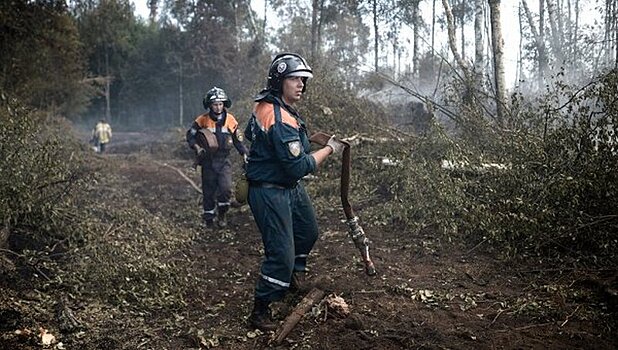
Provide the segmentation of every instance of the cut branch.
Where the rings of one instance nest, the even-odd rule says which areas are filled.
[[[170,168],[174,170],[184,179],[199,193],[202,194],[202,190],[195,183],[192,179],[191,179],[179,169],[168,164],[156,161],[153,161],[157,164]]]
[[[310,310],[313,305],[323,298],[325,292],[317,288],[313,288],[301,301],[294,309],[290,315],[288,315],[281,326],[274,335],[270,342],[278,346],[292,330],[295,326],[301,319],[308,310]]]

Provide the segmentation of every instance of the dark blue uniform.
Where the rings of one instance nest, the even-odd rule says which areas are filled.
[[[232,114],[225,111],[218,116],[211,112],[203,114],[197,117],[192,126],[187,133],[187,140],[191,148],[195,145],[197,131],[201,128],[207,128],[216,135],[218,146],[217,151],[202,158],[200,162],[202,169],[203,215],[204,221],[213,220],[217,211],[221,216],[229,210],[232,187],[232,174],[230,152],[233,145],[242,156],[248,152],[242,142],[242,137],[238,130],[238,123]]]
[[[252,142],[247,167],[247,177],[250,184],[248,201],[261,234],[265,250],[265,254],[255,292],[256,298],[267,301],[281,300],[289,287],[293,271],[306,271],[306,260],[318,236],[318,229],[313,206],[300,179],[306,175],[315,171],[317,166],[314,158],[309,154],[310,150],[309,138],[303,121],[294,109],[272,95],[268,95],[255,105],[253,114],[245,131],[246,138]]]

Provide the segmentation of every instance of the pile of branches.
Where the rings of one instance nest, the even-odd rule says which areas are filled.
[[[473,245],[482,244],[504,254],[506,258],[536,256],[577,263],[612,264],[616,261],[618,222],[615,199],[618,194],[618,140],[614,131],[618,105],[618,78],[615,70],[591,80],[583,86],[556,85],[544,95],[534,98],[517,95],[513,98],[509,120],[499,123],[465,104],[449,106],[458,110],[458,119],[453,123],[439,122],[436,113],[421,133],[390,125],[388,133],[361,131],[360,143],[354,148],[351,202],[358,206],[365,221],[372,225],[402,228],[412,233],[428,229],[434,234]],[[335,176],[329,181],[320,182],[314,192],[335,203],[337,190],[336,169],[331,169]],[[357,135],[359,129],[342,129],[343,135]]]

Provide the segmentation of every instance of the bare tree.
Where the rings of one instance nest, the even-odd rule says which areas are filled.
[[[560,18],[559,10],[553,0],[545,0],[547,3],[547,9],[548,13],[551,32],[551,37],[550,44],[556,60],[561,64],[562,64],[564,60],[563,47],[563,33],[560,27],[558,18]]]
[[[414,1],[413,6],[413,56],[412,60],[413,64],[413,76],[418,78],[419,70],[419,34],[421,23],[421,19],[419,11],[419,6],[420,0],[418,1]]]
[[[373,22],[374,30],[374,68],[375,72],[378,72],[378,60],[379,44],[378,21],[378,11],[377,0],[373,0],[372,3]]]
[[[460,55],[457,48],[456,41],[455,23],[450,4],[447,0],[442,0],[443,8],[444,6],[447,22],[447,26],[448,40],[449,46],[453,54],[454,58],[458,65],[464,72],[467,78],[468,76],[468,70],[467,66],[465,62]]]
[[[460,0],[459,5],[459,10],[458,15],[459,25],[461,29],[461,56],[465,61],[465,15],[466,11],[465,4],[465,0]]]
[[[317,41],[318,31],[318,22],[319,4],[319,0],[312,0],[312,10],[311,33],[311,61],[315,61],[317,57],[318,43],[317,45],[318,39]]]
[[[483,2],[482,0],[475,0],[475,18],[474,22],[475,44],[475,69],[476,73],[482,75],[483,67],[483,56],[484,50],[483,37],[482,33],[484,25]]]
[[[431,52],[433,53],[435,50],[435,32],[436,12],[436,0],[433,0],[432,3],[432,16],[431,35]]]
[[[148,6],[150,11],[149,14],[149,19],[151,23],[154,23],[156,19],[158,7],[158,0],[148,0]]]
[[[543,28],[542,16],[540,20],[539,29],[538,31],[534,21],[526,0],[521,0],[522,5],[535,42],[535,46],[538,54],[538,85],[540,89],[544,84],[544,77],[548,67],[548,61],[545,46],[544,40],[542,34],[542,26]],[[541,9],[543,8],[542,1],[540,2]]]
[[[504,119],[506,115],[506,103],[505,74],[503,56],[503,51],[504,43],[502,35],[501,24],[500,6],[501,0],[489,0],[490,14],[490,18],[492,33],[492,42],[494,66],[494,78],[496,93],[496,101],[498,122],[500,125],[504,125]]]
[[[605,18],[604,45],[606,61],[609,66],[614,60],[614,65],[615,67],[618,63],[616,63],[618,56],[618,45],[615,40],[618,40],[618,29],[617,27],[618,23],[617,19],[618,15],[617,2],[616,0],[605,0]]]

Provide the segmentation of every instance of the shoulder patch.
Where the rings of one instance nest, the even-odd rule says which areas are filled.
[[[302,149],[302,145],[300,141],[296,140],[297,141],[292,141],[287,143],[288,149],[291,155],[296,158],[297,157],[301,154]]]

